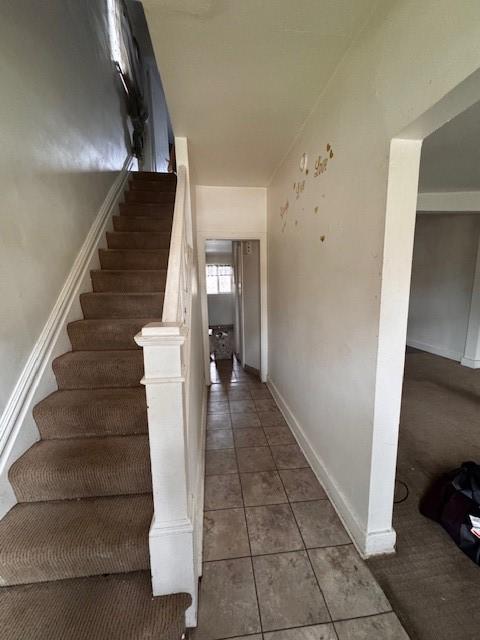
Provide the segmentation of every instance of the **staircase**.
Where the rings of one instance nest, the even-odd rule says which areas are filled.
[[[53,368],[59,389],[35,406],[34,417],[42,438],[11,466],[9,478],[19,502],[0,522],[0,636],[6,640],[83,639],[179,639],[184,629],[184,613],[191,600],[184,594],[151,599],[148,534],[152,516],[151,482],[145,390],[139,383],[143,375],[143,355],[133,338],[147,322],[161,321],[176,184],[174,174],[133,173],[118,215],[113,217],[114,232],[107,232],[107,249],[99,249],[100,269],[91,272],[93,292],[81,294],[80,300],[84,318],[68,325],[72,350],[53,361]]]

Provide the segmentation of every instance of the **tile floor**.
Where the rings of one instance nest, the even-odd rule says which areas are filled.
[[[212,364],[212,385],[209,393],[206,456],[204,539],[204,565],[199,598],[199,625],[191,635],[194,640],[396,640],[409,640],[383,592],[356,551],[265,385],[229,360]]]

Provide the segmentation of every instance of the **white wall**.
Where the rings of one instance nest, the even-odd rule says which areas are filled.
[[[243,269],[242,287],[243,301],[243,330],[244,352],[244,362],[243,364],[259,371],[261,359],[260,355],[261,349],[260,306],[260,249],[258,241],[243,241],[242,248],[243,257],[242,261]]]
[[[120,99],[113,75],[106,38],[106,3],[101,0],[50,0],[40,5],[32,0],[8,0],[2,4],[0,27],[0,52],[2,84],[0,111],[2,146],[0,174],[0,298],[2,302],[0,314],[0,412],[4,407],[38,337],[96,214],[127,155],[126,134]]]
[[[198,233],[213,239],[223,238],[228,239],[233,232],[237,238],[249,237],[253,234],[266,233],[266,198],[267,190],[263,188],[235,187],[220,187],[197,185],[196,190],[197,225]]]
[[[480,226],[479,215],[439,214],[417,215],[415,231],[407,341],[409,345],[459,361],[464,355]]]
[[[273,389],[307,453],[361,551],[391,551],[394,540],[388,506],[396,449],[395,433],[377,424],[378,457],[372,462],[377,363],[387,187],[390,141],[480,66],[480,42],[478,35],[480,4],[469,1],[452,3],[448,0],[381,2],[373,19],[342,60],[287,157],[282,160],[268,191],[269,375]],[[332,144],[334,156],[329,159],[326,172],[314,178],[315,158],[327,155],[327,144]],[[303,152],[309,155],[309,175],[299,173],[299,162]],[[388,471],[388,490],[384,493],[378,486],[380,470]],[[297,200],[292,186],[305,178],[305,187]],[[374,488],[380,498],[371,505],[371,481]],[[280,216],[288,201],[288,214]],[[418,175],[418,165],[411,170]]]

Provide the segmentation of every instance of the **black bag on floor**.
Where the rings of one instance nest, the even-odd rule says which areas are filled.
[[[459,548],[477,564],[480,565],[480,539],[472,533],[472,523],[470,516],[480,518],[480,465],[473,462],[464,462],[461,467],[442,476],[434,482],[420,502],[420,512],[425,516],[441,524],[453,539]]]

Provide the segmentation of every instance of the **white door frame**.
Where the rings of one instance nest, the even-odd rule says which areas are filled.
[[[260,328],[261,332],[260,341],[260,375],[263,382],[267,381],[268,367],[268,326],[267,303],[267,233],[212,233],[198,232],[197,237],[197,249],[199,273],[199,281],[204,342],[205,377],[207,385],[211,385],[210,372],[210,353],[208,331],[208,309],[206,289],[206,277],[205,244],[206,240],[258,240],[260,245]]]
[[[480,100],[480,68],[392,139],[390,149],[385,226],[379,330],[375,390],[374,417],[368,519],[368,530],[366,555],[392,551],[395,543],[395,532],[392,527],[394,489],[406,339],[416,208],[421,147],[423,139],[476,102]]]

